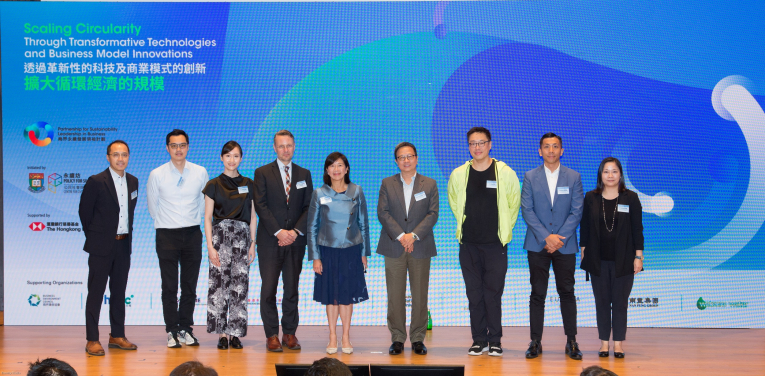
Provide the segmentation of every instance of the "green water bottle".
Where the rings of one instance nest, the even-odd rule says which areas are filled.
[[[432,330],[433,326],[433,323],[431,315],[430,310],[428,310],[428,315],[427,330]]]

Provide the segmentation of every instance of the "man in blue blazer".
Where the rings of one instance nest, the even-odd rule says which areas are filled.
[[[539,155],[545,160],[543,165],[526,172],[522,186],[521,203],[522,215],[527,224],[527,229],[524,246],[527,251],[529,265],[531,289],[530,302],[530,322],[531,340],[525,358],[536,358],[542,351],[541,342],[544,324],[544,308],[548,285],[550,264],[554,271],[564,329],[567,339],[565,351],[572,359],[581,360],[582,354],[576,341],[576,319],[577,311],[574,291],[576,260],[576,254],[578,247],[576,232],[583,213],[583,191],[580,174],[560,164],[560,160],[563,150],[561,137],[553,133],[546,133],[540,140]]]

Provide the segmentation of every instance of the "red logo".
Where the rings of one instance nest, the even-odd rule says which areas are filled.
[[[32,222],[29,226],[29,228],[33,231],[43,231],[45,228],[46,227],[44,223],[40,222]]]

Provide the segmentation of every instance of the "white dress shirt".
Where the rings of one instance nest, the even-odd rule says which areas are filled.
[[[560,169],[560,162],[554,172],[549,169],[545,165],[544,167],[551,199],[551,205],[554,204],[556,185],[557,185]]]
[[[117,235],[128,234],[129,230],[128,203],[128,186],[125,173],[121,176],[110,167],[109,169],[114,182],[120,208],[119,215],[119,222],[118,224]]]
[[[403,185],[403,189],[405,201],[405,208],[408,217],[408,213],[412,195],[413,190],[416,177],[416,171],[411,179],[411,183],[407,184],[404,179],[403,174],[400,174],[400,179]],[[396,239],[397,241],[406,234],[402,232]]]
[[[170,229],[199,226],[204,214],[204,195],[202,191],[209,179],[208,173],[205,168],[186,160],[182,175],[171,162],[161,165],[150,173],[147,185],[147,195],[149,212],[154,221],[154,229]]]
[[[285,191],[285,196],[286,194],[286,187],[287,189],[286,180],[286,175],[284,167],[287,166],[289,167],[289,172],[290,182],[292,182],[293,171],[292,170],[292,164],[290,160],[290,163],[285,165],[281,160],[277,159],[278,168],[280,173],[281,179],[282,184]]]
[[[289,166],[289,171],[290,183],[292,183],[293,170],[291,160],[290,163],[285,165],[281,160],[277,159],[278,169],[280,173],[281,179],[285,194],[286,195],[287,184],[286,183],[286,177],[287,175],[284,168],[285,166]],[[277,236],[283,229],[279,229],[273,236]],[[303,234],[295,228],[296,233],[302,236]]]

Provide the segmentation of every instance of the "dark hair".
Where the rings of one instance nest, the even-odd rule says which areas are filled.
[[[484,133],[487,137],[489,142],[490,140],[491,142],[491,134],[489,130],[487,128],[478,126],[470,129],[467,133],[467,136],[468,142],[470,137],[473,133]]]
[[[594,365],[586,368],[580,373],[580,376],[618,376],[617,374],[607,369],[601,367],[601,366]]]
[[[604,187],[602,180],[602,176],[605,164],[613,162],[615,163],[620,172],[620,176],[619,187],[618,191],[621,193],[627,190],[625,183],[623,170],[620,161],[616,158],[612,157],[608,157],[603,159],[599,167],[598,171],[596,187],[593,192],[597,194],[602,194]]]
[[[417,155],[416,147],[411,143],[409,142],[401,142],[395,147],[394,152],[394,159],[397,158],[397,154],[398,150],[404,147],[411,147],[413,150],[416,157]]]
[[[189,361],[181,364],[171,371],[170,376],[218,376],[218,374],[213,368],[205,366],[201,363],[197,361]]]
[[[337,359],[333,358],[325,357],[314,362],[308,369],[305,374],[305,376],[351,376],[352,374],[347,365]]]
[[[112,141],[107,147],[107,155],[109,155],[111,146],[118,143],[120,144],[124,144],[128,150],[128,154],[130,152],[128,144],[125,141],[121,140],[114,140],[116,141]]]
[[[562,138],[554,133],[550,132],[543,135],[539,142],[540,148],[543,146],[543,142],[545,139],[552,138],[557,138],[561,147],[563,146],[562,139]]]
[[[183,135],[185,137],[187,145],[189,142],[189,138],[185,131],[179,129],[175,129],[166,135],[166,145],[169,145],[170,141],[170,137],[175,136]]]
[[[283,130],[279,130],[274,136],[274,144],[276,141],[276,137],[279,136],[288,136],[293,139],[293,143],[295,139],[293,134],[289,131],[284,129]]]
[[[240,155],[243,156],[243,152],[241,147],[236,141],[232,140],[230,141],[229,141],[225,144],[224,145],[221,152],[221,156],[225,155],[229,153],[235,149],[238,148],[240,152]]]
[[[348,169],[348,171],[344,178],[345,183],[347,184],[351,182],[349,177],[350,173],[350,166],[346,157],[346,156],[339,152],[333,152],[327,156],[325,161],[324,166],[323,180],[326,185],[331,185],[331,178],[327,172],[327,168],[334,163],[341,158]]]
[[[54,358],[48,358],[41,361],[38,359],[35,363],[30,362],[29,364],[30,368],[26,376],[77,376],[77,373],[72,366],[65,362]]]

